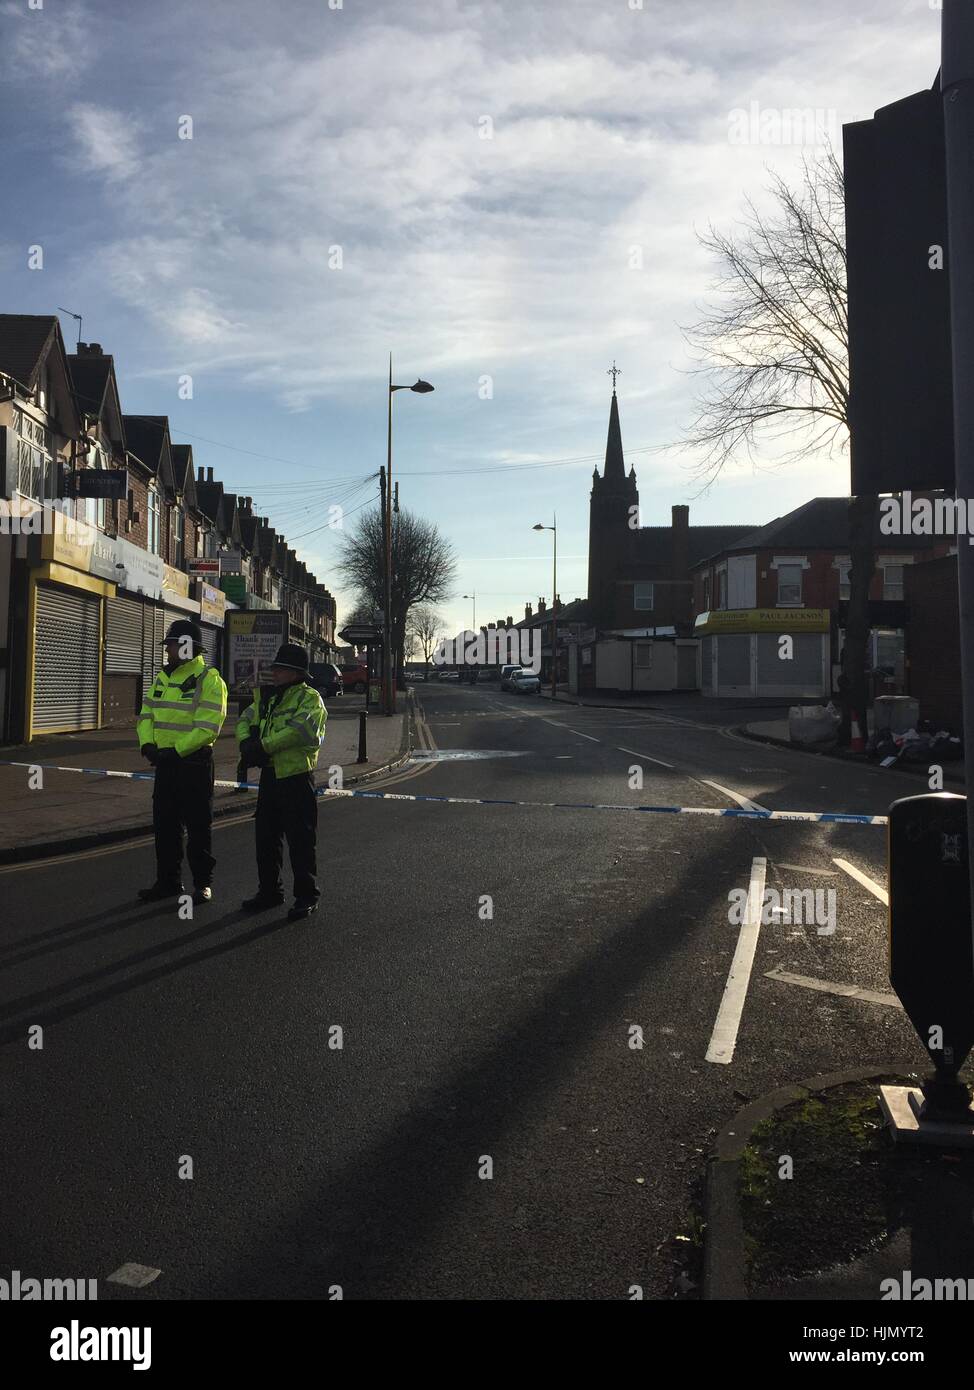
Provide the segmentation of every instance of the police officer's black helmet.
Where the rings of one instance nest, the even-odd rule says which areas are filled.
[[[280,646],[271,667],[278,667],[297,671],[307,676],[309,669],[309,658],[307,650],[298,644],[285,644]]]
[[[203,636],[200,625],[192,620],[175,620],[170,626],[163,640],[164,644],[173,641],[178,641],[185,638],[190,638],[196,648],[202,649]]]

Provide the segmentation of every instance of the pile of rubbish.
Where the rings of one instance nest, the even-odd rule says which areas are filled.
[[[885,766],[891,766],[896,762],[929,764],[960,760],[963,756],[963,747],[961,739],[946,729],[939,729],[930,720],[917,720],[916,727],[897,734],[888,728],[879,729],[869,737],[866,746],[867,756]]]

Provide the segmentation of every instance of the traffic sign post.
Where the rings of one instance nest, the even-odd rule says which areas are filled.
[[[934,1065],[934,1074],[918,1088],[882,1086],[880,1099],[896,1138],[945,1143],[974,1143],[974,1115],[969,1088],[960,1081],[958,1074],[974,1043],[974,953],[972,949],[966,797],[950,793],[934,793],[900,799],[890,807],[888,826],[889,868],[889,941],[890,981]]]

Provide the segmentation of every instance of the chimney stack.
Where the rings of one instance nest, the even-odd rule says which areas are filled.
[[[79,342],[77,345],[77,355],[82,356],[103,356],[102,346],[98,343],[83,343]]]
[[[537,609],[539,615],[543,614],[547,611],[545,598],[539,596],[538,605],[538,611]]]
[[[533,615],[532,607],[529,603],[525,605],[525,620],[530,620]]]
[[[208,466],[207,471],[207,481],[211,483],[214,481],[213,472],[213,468]]]
[[[200,465],[197,470],[197,483],[204,483],[204,468]]]

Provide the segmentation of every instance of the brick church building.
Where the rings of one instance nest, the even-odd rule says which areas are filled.
[[[590,504],[588,588],[587,610],[591,626],[601,632],[633,633],[652,628],[673,627],[679,636],[692,636],[692,569],[703,559],[725,549],[756,529],[755,524],[690,526],[688,505],[674,505],[670,526],[639,526],[639,496],[634,468],[625,469],[617,395],[612,389],[604,472],[594,471]]]

